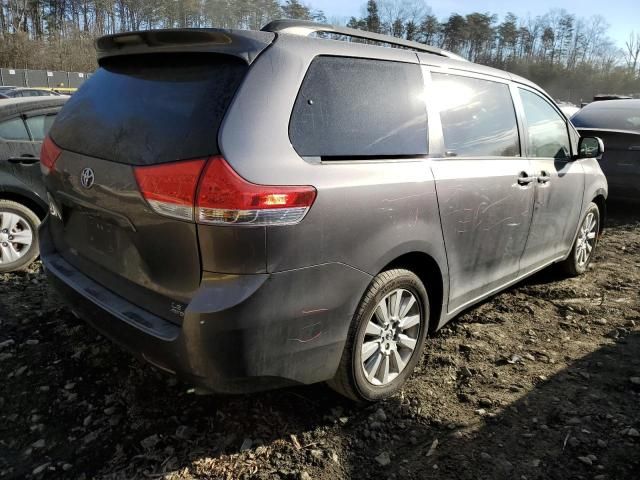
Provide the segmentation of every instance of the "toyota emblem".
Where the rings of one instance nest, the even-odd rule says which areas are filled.
[[[81,184],[85,189],[89,189],[93,186],[95,179],[94,171],[90,168],[87,167],[82,170],[80,177]]]

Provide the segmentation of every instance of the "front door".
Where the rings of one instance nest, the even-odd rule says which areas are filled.
[[[566,255],[571,248],[580,218],[584,191],[584,172],[580,160],[573,161],[571,157],[571,145],[567,120],[549,101],[535,91],[524,88],[518,88],[525,124],[525,142],[527,155],[535,172],[535,202],[532,222],[526,248],[521,263],[521,274],[526,274]]]
[[[32,141],[24,118],[20,116],[0,120],[0,174],[4,182],[13,183],[17,180],[28,186],[36,184],[40,187],[37,191],[40,195],[44,194],[38,162],[39,158],[40,143]]]

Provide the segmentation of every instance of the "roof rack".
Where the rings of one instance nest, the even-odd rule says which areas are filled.
[[[281,19],[272,21],[263,27],[262,31],[277,33],[284,33],[304,36],[308,36],[313,33],[329,33],[379,42],[442,56],[453,59],[467,61],[467,60],[460,56],[451,52],[435,47],[416,42],[395,37],[346,27],[341,27],[304,20],[297,20]]]

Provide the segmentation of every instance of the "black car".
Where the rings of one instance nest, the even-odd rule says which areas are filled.
[[[609,185],[609,194],[611,199],[640,201],[640,99],[614,99],[594,102],[584,107],[571,118],[572,122],[583,136],[597,135],[605,142],[605,152],[600,162],[601,167],[607,178]]]
[[[57,114],[68,97],[53,96],[49,97],[11,99],[0,102],[0,273],[24,269],[38,256],[37,228],[47,212],[48,206],[39,165],[41,143]]]

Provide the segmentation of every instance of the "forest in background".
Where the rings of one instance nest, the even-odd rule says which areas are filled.
[[[0,0],[0,67],[6,67],[91,72],[96,68],[93,41],[97,36],[131,30],[179,27],[209,27],[258,29],[272,19],[281,18],[305,19],[342,24],[355,28],[392,35],[440,47],[457,53],[472,61],[506,70],[523,76],[539,84],[559,100],[588,101],[597,93],[640,94],[640,33],[629,32],[628,40],[622,48],[614,44],[608,36],[609,26],[603,16],[584,18],[564,10],[552,10],[541,16],[520,16],[510,13],[501,18],[489,12],[475,12],[463,15],[455,13],[446,18],[437,18],[424,0],[368,0],[362,7],[362,15],[342,20],[297,0]]]

